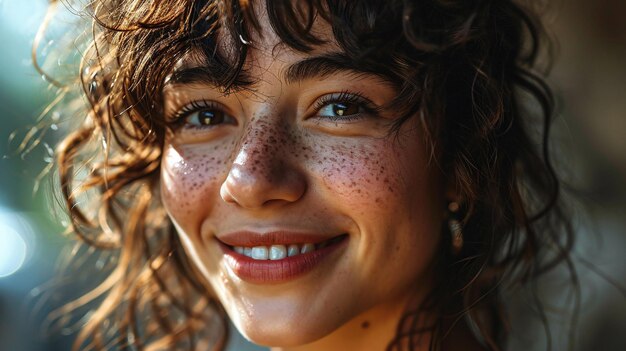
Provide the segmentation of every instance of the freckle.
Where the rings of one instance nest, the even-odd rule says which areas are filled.
[[[400,247],[398,244],[395,248],[396,252],[400,251]]]
[[[376,203],[381,203],[382,202],[381,198],[377,197],[375,200]]]

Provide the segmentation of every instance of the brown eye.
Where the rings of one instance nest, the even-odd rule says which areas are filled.
[[[219,124],[224,121],[224,114],[222,111],[204,110],[203,111],[199,111],[188,116],[187,121],[190,124],[200,125],[205,126]]]
[[[351,103],[335,103],[328,106],[332,107],[332,110],[333,114],[337,116],[347,116],[356,114],[360,112],[359,106],[357,104]]]
[[[213,126],[225,123],[234,124],[234,119],[225,113],[224,111],[211,109],[211,110],[204,109],[206,110],[199,110],[188,114],[184,119],[186,125],[196,127],[204,127]]]
[[[318,115],[322,117],[328,117],[332,118],[343,117],[359,114],[362,110],[361,106],[357,103],[341,102],[333,102],[325,105],[319,109]]]

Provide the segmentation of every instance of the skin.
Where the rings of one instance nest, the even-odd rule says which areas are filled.
[[[378,106],[386,105],[395,95],[395,89],[380,77],[345,71],[295,82],[286,81],[284,75],[289,66],[309,56],[338,51],[334,43],[318,47],[310,55],[296,52],[282,45],[274,33],[264,32],[254,38],[246,66],[251,76],[260,78],[253,90],[225,94],[217,87],[206,85],[168,85],[164,91],[166,115],[172,115],[193,101],[208,100],[216,103],[228,116],[223,123],[206,128],[196,128],[194,116],[189,115],[168,134],[163,151],[161,190],[163,203],[177,228],[185,250],[225,308],[233,323],[246,338],[257,344],[271,346],[273,350],[383,350],[395,334],[396,326],[407,303],[421,300],[431,287],[430,266],[437,250],[445,205],[443,179],[431,157],[416,117],[403,124],[398,136],[388,134],[389,125],[400,113],[391,107],[374,114],[362,113],[355,119],[334,120],[323,114],[333,109],[316,103],[325,96],[346,92],[358,94]],[[349,235],[348,246],[304,276],[279,284],[254,284],[243,281],[228,268],[215,238],[226,233],[243,230],[264,231],[285,230]],[[425,335],[420,348],[427,349],[429,336]],[[193,65],[195,60],[190,59],[180,65]],[[317,30],[329,32],[321,23]]]

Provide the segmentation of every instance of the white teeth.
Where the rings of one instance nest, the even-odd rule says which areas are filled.
[[[295,244],[290,244],[288,248],[288,254],[287,254],[289,257],[294,256],[300,254],[300,250],[299,246]]]
[[[302,245],[292,244],[287,246],[283,245],[273,245],[269,247],[265,246],[248,247],[238,246],[233,247],[233,250],[238,253],[257,260],[278,260],[302,254],[311,252],[316,250],[316,245],[311,243],[301,244]],[[319,249],[327,245],[319,244]]]
[[[287,250],[285,246],[283,245],[273,245],[270,247],[269,258],[271,260],[277,260],[285,258],[287,254]]]
[[[314,251],[315,249],[315,248],[314,244],[309,243],[302,245],[301,254],[302,254]]]
[[[263,246],[252,247],[250,257],[254,259],[261,260],[267,260],[268,258],[268,251],[267,247]]]

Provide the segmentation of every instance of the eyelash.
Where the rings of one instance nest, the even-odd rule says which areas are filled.
[[[372,104],[370,101],[358,93],[353,93],[346,91],[323,96],[315,103],[314,108],[316,112],[319,112],[322,108],[331,104],[345,103],[358,105],[358,107],[363,109],[363,112],[353,115],[332,117],[330,116],[320,116],[320,118],[327,118],[334,122],[341,121],[353,121],[364,117],[364,115],[378,115],[380,109]]]
[[[219,109],[219,105],[215,103],[208,100],[197,100],[187,104],[177,111],[173,116],[168,118],[174,126],[180,126],[184,124],[185,118],[191,114],[202,110]]]

